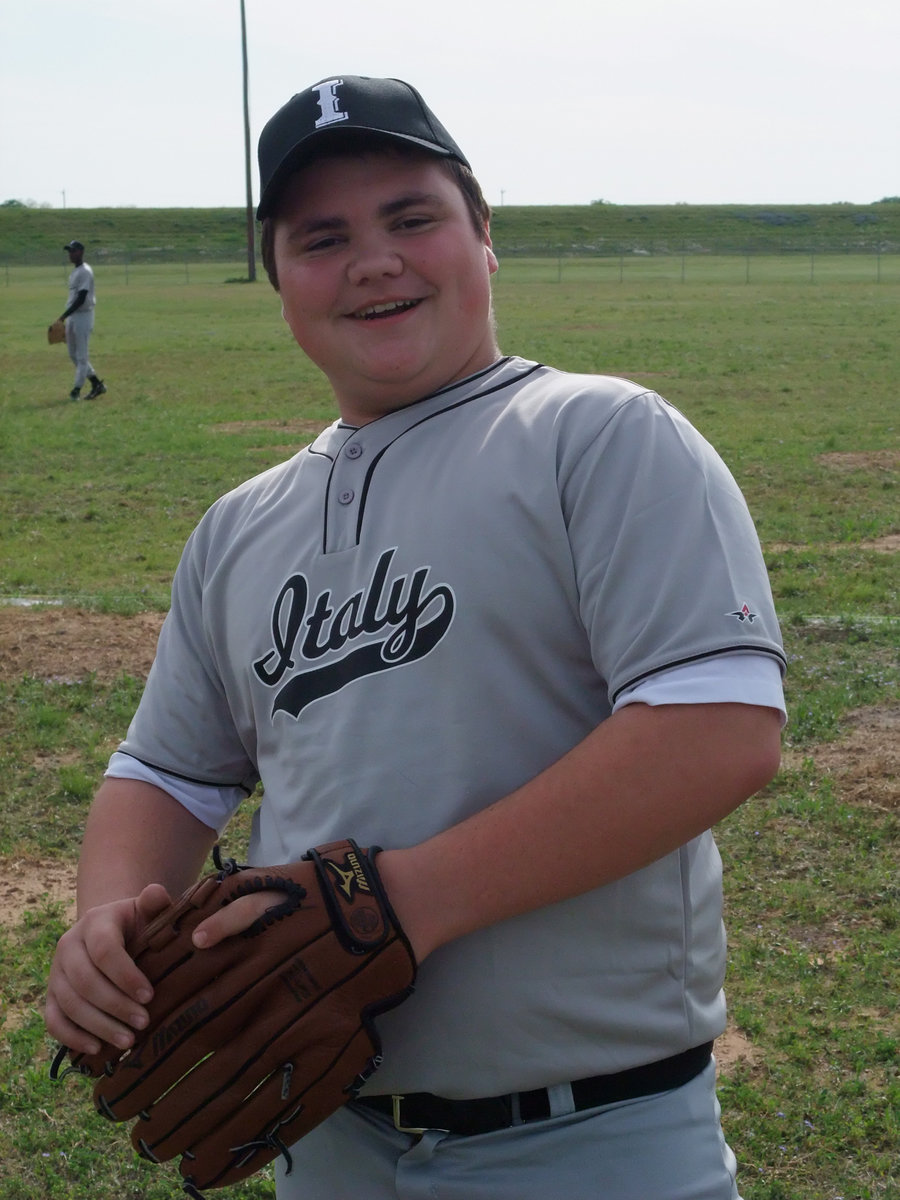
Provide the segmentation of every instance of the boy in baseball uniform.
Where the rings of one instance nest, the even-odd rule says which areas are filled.
[[[84,246],[80,241],[72,240],[64,248],[73,267],[68,280],[68,306],[58,319],[65,322],[67,350],[75,368],[74,384],[69,398],[74,401],[79,399],[84,382],[89,379],[92,386],[87,398],[94,399],[106,393],[106,386],[99,378],[89,360],[89,343],[94,324],[94,314],[96,303],[93,269],[84,260]]]
[[[278,1200],[689,1200],[736,1200],[735,1160],[720,1129],[712,1045],[725,1026],[721,864],[710,829],[774,777],[779,760],[784,657],[764,563],[746,504],[721,458],[679,412],[652,391],[617,377],[574,375],[500,351],[492,308],[489,212],[464,154],[416,90],[401,80],[332,76],[294,95],[265,126],[259,144],[263,259],[296,342],[331,382],[338,416],[307,448],[216,502],[187,542],[146,692],[92,806],[81,855],[78,921],[59,943],[48,990],[47,1027],[65,1045],[92,1053],[102,1037],[127,1047],[146,1022],[147,983],[123,949],[125,937],[193,881],[242,798],[263,782],[248,855],[255,864],[296,861],[312,846],[346,836],[381,847],[380,874],[420,965],[414,996],[378,1021],[385,1057],[361,1095],[295,1145],[277,1173]],[[201,946],[241,932],[270,902],[255,895],[232,904],[200,928]]]

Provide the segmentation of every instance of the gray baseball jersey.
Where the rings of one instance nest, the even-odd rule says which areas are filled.
[[[357,430],[338,421],[293,459],[243,484],[214,505],[191,536],[176,574],[172,603],[143,699],[121,750],[159,769],[208,784],[266,787],[253,829],[251,860],[261,864],[298,859],[309,847],[342,835],[391,848],[417,843],[512,791],[558,759],[609,715],[614,698],[640,680],[679,664],[751,652],[783,664],[783,652],[759,543],[743,497],[719,456],[679,412],[655,394],[623,379],[567,374],[518,358],[511,358]],[[459,939],[426,959],[413,998],[379,1021],[386,1057],[369,1090],[381,1092],[427,1090],[452,1097],[495,1094],[621,1069],[664,1057],[717,1036],[724,1026],[721,868],[714,840],[709,833],[621,881]],[[572,845],[571,870],[577,875],[585,848]],[[497,862],[498,872],[514,872],[515,862]]]
[[[79,292],[83,290],[87,292],[84,303],[76,312],[87,312],[93,310],[96,303],[94,277],[92,269],[87,263],[83,262],[71,271],[68,281],[68,307],[76,300]]]

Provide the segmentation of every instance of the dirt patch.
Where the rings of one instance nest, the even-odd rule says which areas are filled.
[[[28,676],[54,682],[77,682],[93,674],[99,681],[108,682],[124,674],[145,678],[153,661],[156,645],[164,614],[148,612],[129,617],[74,609],[28,609],[16,606],[0,606],[0,657],[6,678]]]
[[[47,903],[62,903],[65,920],[71,921],[75,914],[76,864],[26,859],[11,859],[0,864],[5,881],[4,888],[0,896],[0,923],[7,928],[16,927],[27,913],[40,911]]]
[[[817,461],[838,471],[849,471],[873,469],[883,471],[894,471],[900,468],[900,450],[894,449],[885,449],[871,452],[830,452],[819,455]]]
[[[892,533],[879,538],[856,542],[832,543],[819,546],[815,549],[835,551],[858,549],[869,550],[889,554],[897,553],[900,549],[900,534]],[[799,543],[778,542],[764,543],[763,550],[775,553],[780,553],[792,551],[803,552],[809,549],[807,545]]]
[[[816,747],[810,754],[817,767],[833,776],[841,797],[847,803],[865,805],[885,810],[900,810],[900,706],[876,706],[857,710],[848,714],[844,721],[848,731],[838,741]]]
[[[715,1041],[714,1050],[718,1075],[726,1075],[740,1062],[753,1066],[759,1061],[759,1056],[757,1051],[743,1033],[729,1023],[724,1033]]]
[[[6,678],[27,676],[52,682],[75,682],[92,675],[105,683],[125,674],[144,679],[152,664],[164,613],[143,613],[128,617],[73,609],[36,609],[0,605],[0,657]],[[18,925],[28,911],[37,911],[48,902],[62,902],[67,921],[74,917],[76,864],[28,859],[14,859],[3,862],[0,868],[7,883],[0,895],[0,920],[6,928]]]
[[[896,553],[900,548],[900,533],[895,533],[873,540],[863,541],[859,543],[860,548],[865,549],[870,549],[885,553]]]
[[[68,925],[74,921],[76,913],[76,867],[74,863],[65,863],[20,858],[0,860],[0,866],[5,882],[0,894],[0,922],[11,934],[28,915],[43,913],[48,904],[61,905],[62,918]],[[0,1023],[6,1035],[18,1029],[36,1009],[43,1006],[43,983],[15,1001],[6,1002],[0,996]]]

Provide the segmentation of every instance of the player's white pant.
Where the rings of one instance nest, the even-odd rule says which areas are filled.
[[[95,374],[89,359],[89,342],[94,323],[94,312],[92,308],[87,312],[77,312],[66,318],[66,340],[69,355],[75,367],[74,387],[80,388],[88,376]]]
[[[735,1157],[723,1138],[715,1089],[715,1066],[712,1062],[697,1078],[672,1091],[473,1137],[454,1137],[431,1131],[418,1141],[396,1131],[390,1119],[368,1110],[343,1109],[292,1147],[293,1171],[286,1176],[281,1159],[276,1168],[277,1200],[740,1200],[735,1181]]]

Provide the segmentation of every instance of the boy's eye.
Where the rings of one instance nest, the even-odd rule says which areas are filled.
[[[433,218],[427,215],[413,215],[402,218],[398,223],[398,227],[402,229],[415,229],[432,223]]]
[[[307,253],[314,253],[318,251],[326,250],[338,244],[339,240],[337,236],[330,235],[318,238],[307,244],[304,248]]]

